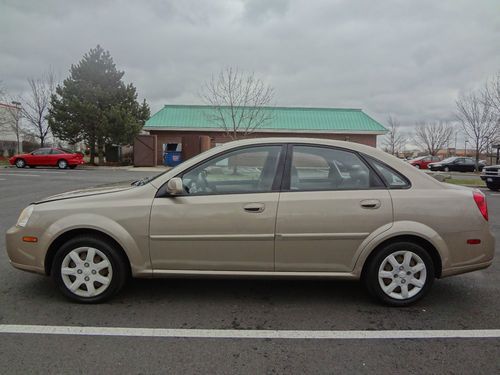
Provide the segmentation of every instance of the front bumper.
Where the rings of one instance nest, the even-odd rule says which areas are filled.
[[[45,274],[44,263],[45,254],[42,254],[39,243],[23,242],[22,237],[30,234],[25,233],[25,228],[13,226],[6,233],[6,249],[11,265],[16,268],[36,273]]]

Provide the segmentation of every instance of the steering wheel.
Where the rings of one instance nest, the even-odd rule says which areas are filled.
[[[204,190],[207,192],[217,192],[217,190],[214,184],[212,184],[208,181],[206,176],[207,174],[208,173],[204,170],[200,172],[199,176],[199,180],[201,180],[204,186]]]

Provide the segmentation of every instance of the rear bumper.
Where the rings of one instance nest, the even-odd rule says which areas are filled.
[[[448,255],[447,259],[443,259],[443,268],[441,273],[441,277],[445,277],[474,271],[486,268],[492,264],[495,252],[495,240],[488,227],[481,231],[466,231],[449,236],[446,240],[448,247],[455,250]],[[475,238],[480,239],[481,243],[476,245],[466,244],[467,239],[472,239]]]
[[[83,159],[70,159],[69,161],[68,159],[68,164],[71,165],[81,165],[85,163]]]
[[[446,277],[470,272],[487,268],[492,265],[493,261],[494,260],[491,260],[486,262],[465,266],[448,268],[448,269],[442,271],[441,277]]]

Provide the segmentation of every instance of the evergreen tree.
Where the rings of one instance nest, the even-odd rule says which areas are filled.
[[[129,144],[141,129],[149,115],[149,108],[145,100],[141,104],[137,100],[136,88],[131,84],[126,85],[122,80],[124,72],[117,70],[110,53],[98,45],[85,54],[78,64],[71,66],[70,75],[63,83],[56,88],[56,94],[52,96],[51,102],[52,106],[49,117],[49,122],[53,133],[59,138],[73,144],[83,140],[90,147],[91,153],[91,163],[95,163],[95,151],[97,147],[99,165],[103,165],[104,147],[106,143]]]

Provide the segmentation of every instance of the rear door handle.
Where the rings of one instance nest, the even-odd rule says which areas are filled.
[[[381,205],[381,204],[380,200],[374,199],[370,199],[368,200],[364,200],[360,202],[361,207],[367,209],[376,209],[380,207]]]
[[[243,206],[243,208],[246,212],[255,213],[259,213],[264,211],[265,207],[266,206],[262,203],[248,203]]]

